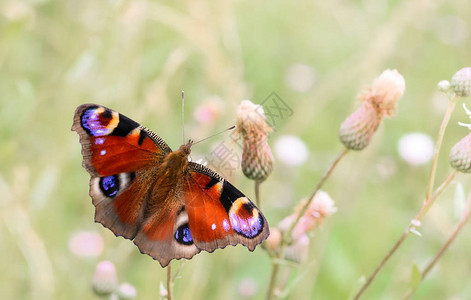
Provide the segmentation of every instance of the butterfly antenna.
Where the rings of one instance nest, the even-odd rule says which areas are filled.
[[[206,140],[223,133],[227,131],[235,129],[238,126],[234,125],[222,131],[212,135],[203,139],[193,143],[193,145],[194,145]]]
[[[184,115],[184,92],[182,89],[182,132],[183,144],[185,144],[185,136]]]

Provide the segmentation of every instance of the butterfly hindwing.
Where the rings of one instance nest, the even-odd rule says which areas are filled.
[[[259,209],[241,192],[215,172],[199,164],[190,162],[189,166],[190,174],[186,187],[184,186],[183,195],[185,202],[185,208],[188,214],[189,222],[189,228],[195,244],[199,248],[211,252],[218,248],[223,248],[228,245],[232,245],[243,244],[252,252],[258,244],[268,237],[269,233],[268,223]]]
[[[145,217],[134,241],[141,251],[156,259],[165,267],[171,259],[190,258],[202,250],[212,252],[218,248],[223,248],[229,245],[244,244],[251,252],[259,244],[268,237],[269,231],[267,222],[263,215],[253,203],[238,190],[218,174],[199,164],[190,162],[187,172],[179,185],[179,191],[166,193],[166,198],[155,212],[144,213]],[[153,189],[158,191],[165,190],[166,183],[164,179],[160,179]],[[150,203],[157,201],[157,194],[151,193]]]

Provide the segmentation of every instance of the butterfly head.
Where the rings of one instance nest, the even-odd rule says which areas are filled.
[[[181,151],[187,156],[190,155],[191,151],[191,148],[193,144],[193,140],[190,139],[187,144],[181,145],[179,149]]]

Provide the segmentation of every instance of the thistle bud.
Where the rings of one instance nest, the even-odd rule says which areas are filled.
[[[101,296],[108,296],[112,294],[116,290],[118,285],[118,281],[116,272],[115,267],[112,262],[106,261],[102,261],[97,265],[92,281],[92,288],[96,295]]]
[[[136,290],[134,286],[128,283],[122,283],[118,288],[118,293],[117,291],[118,299],[121,300],[131,300],[135,299],[137,294]]]
[[[456,94],[457,96],[464,97],[468,97],[471,93],[471,67],[467,67],[460,70],[453,75],[451,82],[451,87]]]
[[[282,236],[280,230],[276,228],[270,228],[270,233],[267,239],[266,240],[266,244],[268,248],[272,250],[276,249],[280,246],[282,238]]]
[[[471,173],[471,133],[470,133],[453,146],[450,152],[449,157],[449,161],[451,166],[455,169],[461,172],[466,173]],[[463,102],[463,107],[467,115],[471,118],[471,112]],[[471,130],[471,124],[467,124],[460,122],[457,123],[461,126],[466,127]]]
[[[325,218],[337,211],[334,201],[331,198],[328,193],[321,190],[316,193],[316,194],[304,214],[299,220],[292,233],[292,237],[295,241],[310,231],[321,225]],[[308,199],[305,199],[295,208],[294,213],[283,219],[278,225],[279,230],[283,232],[288,230],[301,212],[302,208],[306,205]]]
[[[262,106],[253,104],[250,100],[244,100],[240,105],[237,112],[237,120],[236,122],[237,128],[235,132],[236,135],[242,137],[243,146],[242,161],[241,165],[244,175],[250,179],[261,181],[265,180],[270,174],[273,168],[273,163],[274,159],[268,144],[268,133],[272,131],[271,127],[267,125],[266,120]]]
[[[395,70],[391,70],[387,69],[373,82],[372,86],[359,96],[363,101],[361,106],[340,125],[339,136],[341,141],[348,149],[355,150],[362,150],[368,145],[373,135],[376,131],[384,117],[394,115],[397,101],[401,98],[405,90],[405,82],[403,77]]]
[[[446,80],[441,80],[437,85],[437,86],[439,90],[439,91],[447,93],[450,88],[450,82]]]
[[[371,104],[367,102],[363,102],[361,107],[359,108],[341,124],[339,132],[339,138],[346,148],[353,150],[363,150],[370,142],[370,141],[381,122],[382,118]]]
[[[452,167],[460,172],[467,173],[471,173],[471,133],[470,133],[452,147],[449,156],[449,162]]]

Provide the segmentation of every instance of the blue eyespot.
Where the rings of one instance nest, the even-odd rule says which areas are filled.
[[[100,178],[99,186],[104,195],[108,197],[114,197],[117,193],[119,190],[119,179],[117,175],[111,175],[113,176],[109,176]]]
[[[185,224],[179,227],[175,233],[175,239],[176,239],[178,243],[185,245],[189,245],[193,244],[193,240],[191,234],[191,232],[188,226],[188,223]]]
[[[81,118],[81,122],[82,126],[90,135],[95,136],[103,136],[108,134],[112,131],[108,127],[108,126],[113,117],[110,111],[106,110],[103,112],[97,112],[98,106],[93,106],[83,111]]]

